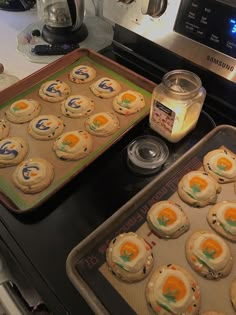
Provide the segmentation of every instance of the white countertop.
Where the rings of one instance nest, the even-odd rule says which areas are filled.
[[[33,23],[37,23],[39,20],[37,14],[36,8],[30,10],[21,12],[12,12],[4,11],[0,10],[0,41],[1,39],[0,47],[1,45],[0,54],[0,63],[4,64],[5,73],[11,75],[15,76],[21,79],[40,69],[47,64],[37,63],[31,62],[27,57],[17,50],[17,35],[23,31],[27,26]],[[90,14],[94,14],[93,8],[92,1],[86,0],[86,11]]]
[[[36,9],[20,12],[16,12],[0,11],[0,38],[1,42],[0,57],[0,63],[4,64],[5,73],[16,76],[21,79],[42,68],[46,64],[42,64],[34,63],[30,62],[24,55],[17,51],[17,43],[16,39],[18,34],[22,31],[30,24],[38,21]]]

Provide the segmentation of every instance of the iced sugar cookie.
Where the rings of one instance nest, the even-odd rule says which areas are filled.
[[[136,91],[128,90],[126,91],[121,93],[116,96],[113,101],[113,107],[115,111],[123,115],[128,115],[133,114],[141,110],[145,105],[145,101],[143,95]]]
[[[47,160],[40,158],[31,158],[20,163],[17,167],[13,174],[13,181],[16,187],[25,193],[30,194],[34,194],[39,192],[43,190],[48,187],[51,183],[53,179],[54,175],[54,170],[52,165]]]
[[[58,137],[53,146],[53,150],[55,151],[57,156],[62,159],[69,160],[77,160],[86,157],[92,150],[93,145],[92,143],[92,139],[91,135],[87,132],[82,130],[75,130],[77,131],[73,131],[67,132]]]
[[[89,115],[93,112],[94,108],[94,101],[91,99],[85,96],[81,95],[70,95],[66,100],[62,102],[61,108],[62,114],[66,116],[71,118],[75,118],[84,117]]]
[[[190,205],[194,207],[203,207],[210,204],[215,204],[217,200],[217,194],[221,191],[221,187],[216,180],[205,172],[197,171],[192,171],[183,176],[178,185],[178,193],[181,199]]]
[[[9,133],[10,129],[10,126],[7,120],[3,119],[0,119],[0,140],[1,140],[7,137]]]
[[[206,172],[207,172],[213,177],[220,183],[223,183],[232,182],[236,180],[236,156],[232,153],[229,151],[225,149],[219,149],[211,151],[204,157],[203,161],[203,165]]]
[[[90,116],[85,122],[85,127],[88,132],[93,135],[102,137],[104,136],[108,136],[112,134],[117,131],[120,126],[119,121],[116,115],[111,112],[101,112]]]
[[[190,226],[190,223],[188,218],[181,207],[177,204],[167,200],[165,201],[161,201],[154,204],[149,210],[147,216],[147,221],[152,231],[159,236],[165,238],[176,238],[180,236],[188,230]]]
[[[28,127],[28,131],[31,136],[36,139],[41,140],[49,140],[53,139],[57,137],[63,132],[64,126],[64,125],[62,120],[56,116],[52,115],[40,115],[32,120],[29,125]]]
[[[230,272],[232,268],[233,262],[231,252],[229,247],[225,241],[219,236],[209,231],[197,231],[190,236],[186,244],[186,257],[191,267],[199,274],[205,278],[210,280],[215,279],[219,279],[227,276]]]
[[[47,101],[50,102],[58,102],[64,100],[71,92],[70,88],[66,83],[59,80],[51,80],[53,81],[48,81],[43,84],[42,85],[39,90],[39,95],[42,99]]]
[[[195,315],[199,314],[200,302],[200,289],[197,283],[191,274],[185,269],[178,265],[170,264],[168,265],[160,266],[153,272],[146,286],[145,295],[146,293],[146,299],[149,305],[155,314],[162,315],[186,314],[191,315]]]
[[[224,201],[222,201],[213,206],[209,211],[207,217],[208,222],[211,227],[218,233],[222,236],[234,242],[236,242],[236,202]]]
[[[35,100],[31,99],[22,99],[15,102],[7,109],[6,113],[5,113],[8,120],[14,123],[23,123],[28,122],[34,118],[40,113],[41,107],[39,103]]]
[[[90,86],[90,88],[94,95],[95,95],[101,98],[111,98],[113,97],[119,93],[121,89],[121,85],[115,80],[107,77],[104,77],[98,80]]]
[[[96,76],[96,71],[93,67],[85,65],[80,65],[76,67],[69,73],[69,78],[72,82],[77,83],[86,83],[92,81]]]
[[[0,141],[0,168],[16,165],[20,163],[24,158],[26,156],[28,149],[28,145],[25,141],[25,140],[19,137],[10,137],[4,139]]]
[[[151,270],[153,266],[154,260],[151,248],[146,241],[135,233],[130,232],[128,233],[124,233],[119,235],[112,240],[109,245],[106,252],[106,258],[109,270],[119,279],[128,282],[133,282],[141,280],[147,276]]]

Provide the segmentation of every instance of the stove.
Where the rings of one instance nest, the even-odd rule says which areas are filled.
[[[100,51],[103,55],[133,70],[158,84],[166,72],[175,69],[186,69],[194,72],[199,75],[207,92],[205,103],[196,128],[182,140],[175,144],[166,142],[170,153],[164,168],[168,167],[217,125],[224,124],[236,125],[236,110],[233,95],[235,88],[235,69],[236,63],[234,30],[236,26],[232,21],[236,20],[236,10],[231,1],[196,0],[142,1],[128,1],[104,0],[104,14],[115,23],[113,44]],[[150,129],[147,116],[108,150],[43,205],[24,216],[15,216],[0,204],[0,221],[1,237],[15,257],[29,280],[53,314],[68,314],[75,315],[79,313],[89,315],[92,311],[73,286],[67,277],[65,265],[68,254],[78,243],[107,219],[131,198],[161,173],[142,175],[136,173],[127,166],[127,148],[130,142],[140,135],[157,135]],[[142,23],[156,28],[164,23],[170,5],[174,6],[175,17],[167,35],[175,47],[173,33],[179,33],[181,41],[186,40],[184,50],[191,49],[187,45],[188,41],[193,42],[198,47],[199,55],[207,48],[207,56],[215,53],[213,61],[209,60],[209,65],[196,58],[188,59],[188,56],[169,47],[162,38],[153,37],[142,31]],[[222,21],[230,27],[226,30],[232,33],[227,39],[228,44],[233,50],[225,50],[223,43],[217,51],[215,43],[208,44],[207,39],[197,41],[195,32],[201,20],[203,14],[210,13],[213,9],[223,14]],[[189,26],[189,15],[194,10],[196,18],[194,31],[189,33],[181,29],[181,24]],[[112,6],[116,6],[115,16],[108,15]],[[119,17],[118,10],[122,13],[122,21],[114,20]],[[209,29],[213,18],[209,14]],[[229,65],[229,69],[222,67],[223,63]],[[128,20],[131,13],[130,24],[125,24]]]

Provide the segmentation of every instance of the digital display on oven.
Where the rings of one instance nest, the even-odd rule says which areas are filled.
[[[223,1],[211,0],[207,0],[203,1],[199,0],[182,0],[175,25],[174,30],[178,33],[194,40],[223,53],[236,59],[236,5],[233,6]]]

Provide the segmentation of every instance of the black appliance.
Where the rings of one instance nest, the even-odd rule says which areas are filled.
[[[60,315],[92,314],[91,310],[66,276],[65,261],[72,248],[109,217],[135,194],[148,184],[158,174],[143,176],[135,173],[128,168],[126,149],[131,140],[142,134],[153,134],[148,125],[148,118],[145,118],[114,145],[47,202],[33,212],[25,216],[16,216],[0,205],[0,233],[3,240],[14,255],[19,265],[53,314]],[[116,24],[113,44],[100,52],[106,56],[158,83],[166,72],[172,69],[183,68],[196,72],[201,78],[208,93],[197,127],[185,138],[177,144],[168,144],[170,154],[165,167],[169,165],[196,143],[217,124],[227,124],[236,125],[236,105],[234,99],[235,81],[235,50],[233,50],[233,56],[229,56],[208,46],[208,52],[228,56],[228,61],[221,61],[220,56],[210,58],[209,67],[199,64],[197,60],[190,60],[169,48],[159,44],[121,25]],[[231,5],[233,1],[174,0],[167,3],[178,3],[178,8],[175,12],[174,22],[184,12],[185,5],[196,7],[203,12],[207,9],[214,9],[219,6],[225,20],[234,19],[236,9]],[[104,11],[108,8],[110,2],[128,12],[142,1],[122,1],[110,0],[104,3]],[[206,48],[206,44],[197,41],[191,31],[189,36],[181,35],[180,38],[187,38],[199,47]],[[142,18],[149,19],[146,13],[155,7],[150,6],[145,8]],[[169,8],[163,4],[159,14]],[[178,24],[185,24],[185,14],[183,20],[179,20]],[[154,14],[150,18],[150,23],[156,18]],[[134,24],[140,22],[133,17]],[[230,32],[234,31],[234,26],[230,26]],[[218,67],[224,70],[220,75]],[[184,10],[179,11],[180,4]]]

